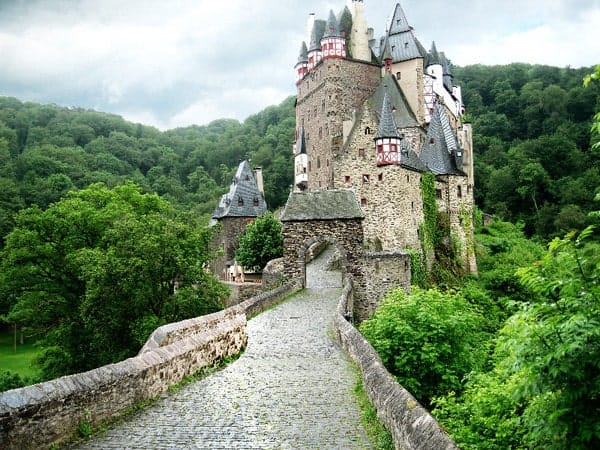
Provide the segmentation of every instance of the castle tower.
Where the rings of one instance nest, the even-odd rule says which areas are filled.
[[[352,22],[352,30],[350,38],[351,46],[351,54],[354,59],[370,62],[371,60],[371,51],[369,45],[369,33],[367,23],[364,12],[364,4],[363,0],[352,0],[351,4]]]
[[[399,150],[401,145],[401,137],[394,119],[389,95],[386,91],[384,97],[379,126],[375,139],[375,144],[377,152],[377,166],[382,166],[392,164],[398,164],[400,160]]]
[[[311,71],[313,69],[321,62],[322,58],[321,40],[325,32],[326,23],[321,20],[314,20],[311,33],[307,56],[308,56],[308,71]]]
[[[424,81],[423,77],[424,73],[423,68],[426,51],[414,35],[413,29],[408,22],[401,6],[397,4],[390,24],[390,28],[385,39],[385,46],[389,46],[389,50],[392,57],[392,71],[405,94],[411,107],[421,124],[425,123],[424,106]]]
[[[296,83],[297,85],[308,72],[308,50],[305,42],[303,41],[301,45],[298,61],[295,67],[296,73]]]
[[[308,185],[308,157],[306,149],[306,144],[304,128],[300,128],[299,137],[295,149],[295,155],[294,162],[295,166],[294,177],[294,191],[303,191],[307,189]]]
[[[342,37],[339,29],[339,25],[334,13],[330,11],[329,17],[326,25],[325,32],[320,42],[321,46],[322,59],[346,59],[346,39]]]

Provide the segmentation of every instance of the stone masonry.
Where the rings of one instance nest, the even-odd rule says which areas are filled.
[[[80,449],[124,449],[128,448],[177,449],[373,449],[362,426],[352,390],[356,380],[356,372],[332,338],[333,315],[340,295],[341,277],[340,272],[324,272],[321,268],[328,258],[326,254],[307,268],[309,289],[248,322],[249,345],[242,357],[221,371],[161,398],[157,404],[142,411],[93,440],[79,445]]]

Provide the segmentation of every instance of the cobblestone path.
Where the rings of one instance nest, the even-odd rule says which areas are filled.
[[[127,419],[122,423],[78,447],[84,449],[357,449],[372,448],[361,424],[353,392],[356,376],[350,362],[332,339],[332,317],[340,294],[341,277],[339,272],[325,272],[323,268],[328,252],[307,267],[307,289],[273,309],[258,316],[248,322],[249,343],[245,352],[237,361],[205,379],[188,385],[173,393],[166,394],[155,404]]]

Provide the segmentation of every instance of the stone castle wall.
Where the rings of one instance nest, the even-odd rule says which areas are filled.
[[[257,296],[240,304],[217,313],[161,327],[155,331],[138,356],[83,373],[59,378],[51,381],[0,393],[0,448],[17,450],[45,448],[65,441],[72,437],[83,420],[94,426],[116,417],[129,408],[142,401],[154,398],[186,377],[231,356],[238,354],[246,345],[247,339],[246,324],[247,319],[272,306],[293,292],[293,286],[285,286],[273,291]]]
[[[333,187],[333,160],[343,144],[342,139],[343,122],[351,118],[354,111],[358,109],[366,99],[372,95],[380,81],[380,71],[379,66],[360,61],[334,59],[336,60],[324,60],[299,83],[296,111],[296,123],[298,128],[303,127],[305,131],[306,145],[309,162],[308,172],[309,190],[317,190]]]
[[[357,120],[349,137],[347,145],[334,163],[335,179],[335,188],[344,189],[353,189],[357,195],[365,216],[363,223],[366,248],[377,251],[411,248],[420,250],[418,231],[419,226],[423,221],[423,209],[420,185],[421,173],[397,165],[377,166],[377,155],[374,139],[377,128],[374,112],[366,105],[364,113]],[[408,130],[406,139],[419,140],[419,132]]]

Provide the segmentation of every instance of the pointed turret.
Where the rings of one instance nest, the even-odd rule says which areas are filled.
[[[305,42],[303,40],[300,50],[298,61],[295,67],[296,71],[296,83],[299,83],[304,77],[308,71],[308,50]]]
[[[325,32],[326,23],[321,20],[315,20],[312,29],[310,41],[308,49],[308,71],[312,70],[322,59],[322,54],[321,41],[323,36]]]
[[[346,39],[341,35],[338,22],[333,11],[330,11],[329,17],[325,29],[323,36],[320,42],[321,46],[322,59],[340,58],[346,59]]]
[[[387,35],[387,39],[389,44],[394,63],[405,61],[417,58],[423,58],[426,53],[423,48],[414,35],[413,28],[409,25],[403,10],[399,4],[397,4],[394,13]]]
[[[375,140],[375,144],[377,152],[377,165],[379,166],[395,164],[399,164],[401,160],[400,150],[402,143],[402,138],[398,130],[393,113],[393,108],[387,90],[384,95],[383,103],[380,115],[379,125]]]
[[[296,145],[294,183],[296,190],[302,191],[306,189],[308,185],[308,157],[306,149],[306,144],[304,128],[300,127],[299,136]]]
[[[382,61],[384,65],[386,71],[391,74],[392,72],[392,66],[393,60],[390,49],[389,43],[387,40],[386,42],[382,56]]]
[[[425,65],[427,66],[436,65],[441,65],[440,58],[440,56],[436,47],[435,41],[433,41],[430,49],[427,55],[427,60]]]
[[[396,34],[405,32],[412,31],[412,27],[408,23],[406,16],[400,4],[397,2],[395,9],[392,20],[390,24],[389,34]]]
[[[439,57],[440,55],[440,62],[442,66],[443,73],[443,77],[444,85],[449,92],[453,92],[454,83],[453,78],[454,78],[450,61],[447,58],[444,53],[445,52],[440,52]]]

